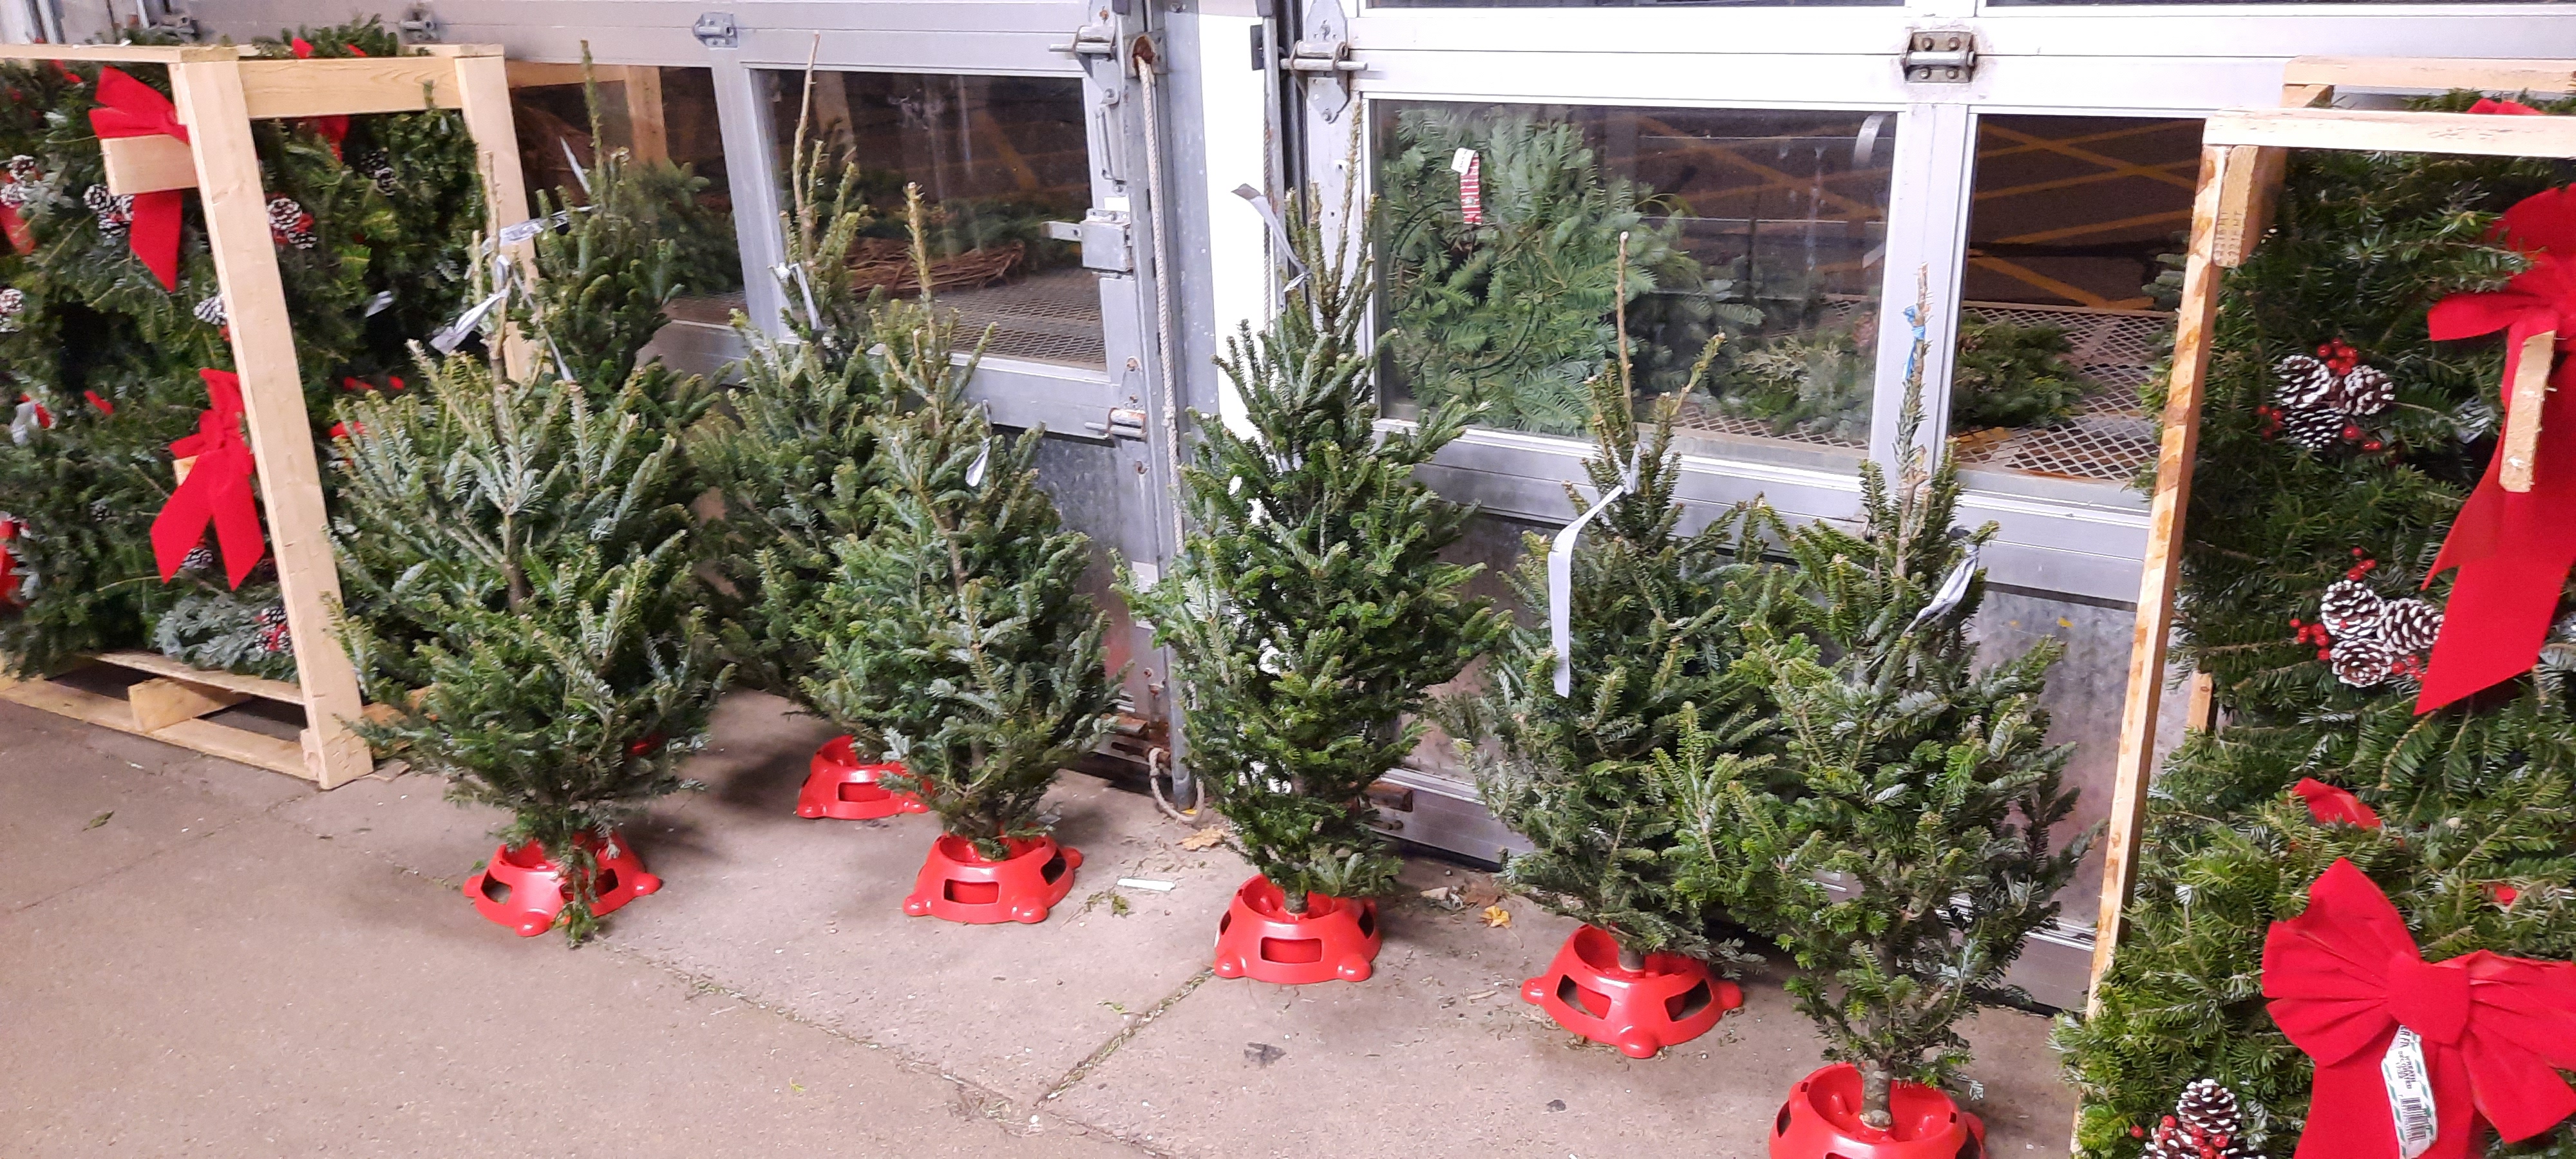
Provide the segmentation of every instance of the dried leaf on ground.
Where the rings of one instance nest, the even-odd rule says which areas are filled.
[[[1498,903],[1504,895],[1502,888],[1490,878],[1477,878],[1469,882],[1460,893],[1465,904],[1481,908]]]
[[[1205,850],[1220,845],[1227,834],[1227,828],[1221,824],[1214,824],[1195,830],[1181,840],[1180,845],[1184,850],[1193,851]]]
[[[1465,908],[1467,903],[1462,899],[1458,890],[1453,887],[1441,887],[1420,891],[1419,897],[1439,907],[1453,911]]]
[[[1488,928],[1508,928],[1511,924],[1511,913],[1498,904],[1487,906],[1482,912],[1482,919]]]

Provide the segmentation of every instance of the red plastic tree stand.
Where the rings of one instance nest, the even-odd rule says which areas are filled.
[[[1633,1058],[1652,1058],[1660,1049],[1694,1039],[1715,1027],[1726,1012],[1743,1005],[1742,993],[1737,984],[1715,978],[1705,963],[1683,954],[1649,953],[1642,971],[1620,967],[1615,939],[1606,932],[1586,924],[1571,934],[1542,975],[1528,979],[1521,990],[1524,1000],[1541,1007],[1563,1027],[1587,1039],[1616,1047]]]
[[[966,924],[994,924],[1009,921],[1035,924],[1046,920],[1052,908],[1069,894],[1083,858],[1078,849],[1059,845],[1051,838],[1007,839],[1012,855],[1000,861],[987,861],[978,856],[971,841],[954,835],[942,835],[934,844],[912,892],[904,902],[904,911],[910,916],[932,916]]]
[[[1294,985],[1340,980],[1361,981],[1370,977],[1382,940],[1375,899],[1352,900],[1309,893],[1307,912],[1301,915],[1286,911],[1284,890],[1258,874],[1239,888],[1220,923],[1213,965],[1216,976]]]
[[[1885,1131],[1861,1124],[1862,1078],[1851,1063],[1836,1063],[1813,1072],[1797,1084],[1777,1116],[1769,1147],[1769,1159],[1984,1159],[1986,1130],[1979,1116],[1960,1110],[1950,1097],[1933,1087],[1901,1081],[1892,1084],[1890,1099],[1893,1122]]]
[[[516,847],[501,846],[487,865],[467,880],[462,890],[485,919],[512,928],[522,937],[537,936],[552,928],[568,901],[561,867],[546,857],[542,846],[534,842]],[[598,839],[585,835],[580,842],[594,850],[598,865],[593,915],[604,916],[637,897],[657,892],[663,881],[648,871],[630,845],[622,840],[614,841],[615,854],[601,853]]]
[[[901,763],[861,763],[855,752],[853,736],[839,736],[818,748],[811,759],[808,778],[800,794],[797,813],[800,817],[866,820],[927,811],[927,806],[914,794],[894,791],[884,783],[885,776],[904,772]]]

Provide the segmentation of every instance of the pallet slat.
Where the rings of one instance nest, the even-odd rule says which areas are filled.
[[[235,692],[246,696],[293,704],[301,704],[302,692],[296,684],[262,678],[196,668],[177,660],[156,653],[129,650],[99,654],[98,661],[187,683]]]
[[[0,691],[2,699],[116,731],[160,741],[221,758],[311,780],[299,743],[202,720],[185,720],[156,731],[147,731],[139,725],[129,702],[70,687],[48,680],[33,680]]]

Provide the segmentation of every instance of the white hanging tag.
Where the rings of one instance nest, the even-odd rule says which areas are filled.
[[[453,354],[466,338],[478,330],[489,315],[500,306],[507,293],[506,287],[490,294],[429,339],[429,344],[443,354]]]
[[[564,156],[585,196],[590,196],[592,192],[590,176],[571,150],[568,138],[557,138]]]
[[[1294,272],[1293,277],[1283,288],[1283,292],[1295,290],[1307,277],[1309,271],[1296,254],[1293,242],[1279,213],[1268,198],[1247,183],[1234,188],[1234,194],[1246,200],[1267,225],[1274,241],[1276,251]]]
[[[24,445],[32,436],[35,431],[47,425],[42,421],[39,405],[30,397],[23,397],[16,407],[10,430],[12,442],[17,445]]]
[[[1980,545],[1971,542],[1964,555],[1945,576],[1931,602],[1922,609],[1909,625],[1909,632],[1956,610],[1966,597],[1970,583],[1979,565]]]
[[[2380,1064],[2398,1140],[2401,1159],[2415,1159],[2429,1150],[2440,1135],[2433,1089],[2419,1036],[2411,1030],[2400,1026]]]
[[[1547,559],[1547,577],[1551,643],[1555,656],[1554,690],[1559,697],[1571,696],[1571,588],[1573,552],[1582,530],[1620,497],[1634,489],[1639,481],[1639,468],[1632,450],[1632,459],[1619,485],[1605,492],[1591,507],[1562,529],[1553,539]]]
[[[1455,151],[1451,165],[1452,170],[1459,175],[1462,216],[1465,225],[1482,225],[1485,221],[1481,188],[1481,163],[1479,154],[1473,149],[1461,148]]]
[[[985,477],[989,464],[991,445],[991,438],[987,436],[976,457],[966,470],[965,480],[968,487],[973,488],[980,487]]]
[[[793,285],[800,293],[809,326],[819,329],[822,325],[818,306],[806,270],[800,262],[779,263],[772,271],[783,285]]]
[[[364,309],[362,317],[371,317],[389,308],[396,301],[393,291],[387,290],[378,293],[371,298]]]

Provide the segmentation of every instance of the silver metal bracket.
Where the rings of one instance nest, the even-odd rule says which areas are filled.
[[[406,43],[436,43],[441,37],[441,26],[428,4],[417,4],[409,8],[396,26],[397,35]]]
[[[1131,273],[1134,268],[1132,239],[1129,219],[1125,213],[1094,208],[1080,222],[1048,221],[1041,223],[1042,236],[1051,239],[1079,243],[1084,267],[1094,272],[1120,274]]]
[[[1069,43],[1049,45],[1050,52],[1077,57],[1092,56],[1113,57],[1117,52],[1117,44],[1113,29],[1105,26],[1088,24],[1076,29]]]
[[[1147,438],[1146,426],[1147,414],[1142,409],[1114,408],[1108,412],[1107,432],[1115,437],[1139,440]]]
[[[1328,123],[1334,122],[1353,102],[1353,77],[1367,66],[1352,58],[1353,48],[1338,22],[1336,13],[1320,12],[1310,25],[1313,36],[1297,40],[1282,64],[1284,70],[1308,79],[1308,105]]]
[[[1900,60],[1905,80],[1909,83],[1940,84],[1966,84],[1973,79],[1977,61],[1974,31],[1963,29],[1918,29],[1910,33],[1907,47]]]
[[[704,47],[730,49],[740,47],[740,29],[733,15],[726,12],[708,12],[700,15],[692,27],[692,33]]]

